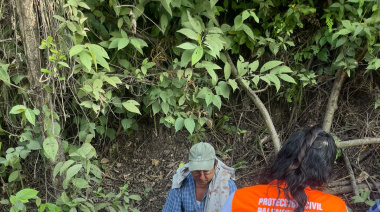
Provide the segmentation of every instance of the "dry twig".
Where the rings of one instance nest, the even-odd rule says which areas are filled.
[[[355,177],[352,169],[351,164],[349,160],[345,151],[343,149],[342,153],[345,163],[346,166],[349,174],[350,175],[350,179],[351,185],[353,189],[354,194],[357,196],[359,195],[358,188],[357,186]]]

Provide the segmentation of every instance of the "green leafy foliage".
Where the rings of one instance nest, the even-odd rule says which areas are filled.
[[[101,140],[113,140],[122,133],[130,134],[133,130],[137,130],[142,119],[150,118],[177,132],[185,129],[195,141],[201,137],[207,120],[220,119],[216,127],[229,134],[241,135],[246,132],[229,124],[226,117],[216,117],[216,110],[222,111],[224,106],[235,97],[239,79],[253,91],[271,86],[288,101],[302,97],[302,87],[318,83],[317,76],[327,77],[335,74],[337,70],[344,69],[350,77],[354,77],[360,64],[367,74],[380,68],[379,50],[379,30],[380,12],[376,1],[335,1],[328,7],[308,1],[300,1],[291,5],[285,1],[242,2],[238,1],[136,1],[132,7],[122,6],[120,0],[101,1],[67,0],[62,8],[65,13],[53,16],[59,23],[57,41],[49,36],[42,41],[40,47],[46,58],[46,67],[41,68],[43,91],[50,94],[56,105],[48,105],[46,101],[43,108],[34,109],[32,88],[26,73],[14,73],[18,64],[0,64],[0,80],[9,88],[13,89],[12,102],[9,112],[12,124],[23,126],[12,136],[14,146],[2,151],[0,159],[0,173],[9,181],[8,186],[20,184],[22,172],[21,160],[27,158],[31,151],[41,150],[42,157],[55,161],[62,148],[66,157],[64,161],[56,161],[53,177],[65,177],[61,190],[65,190],[56,203],[45,203],[40,206],[40,211],[108,210],[133,211],[129,206],[129,201],[139,201],[141,197],[127,194],[125,185],[118,194],[105,194],[95,189],[92,196],[85,193],[86,188],[94,187],[101,182],[101,172],[96,161],[96,152],[92,144]],[[12,199],[14,210],[25,210],[21,201]],[[358,61],[356,56],[366,49],[362,60]],[[13,55],[11,59],[22,60],[23,56]],[[378,108],[380,98],[376,98],[374,106]],[[225,54],[229,54],[233,62],[227,61]],[[237,76],[232,72],[237,68]],[[299,31],[307,35],[300,36]],[[238,167],[245,165],[239,162]]]

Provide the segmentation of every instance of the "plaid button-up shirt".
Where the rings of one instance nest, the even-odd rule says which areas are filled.
[[[380,200],[378,200],[375,204],[375,205],[370,208],[367,212],[380,212]]]
[[[195,182],[190,172],[190,174],[187,177],[183,182],[180,188],[175,189],[171,189],[168,196],[164,207],[162,212],[203,212],[204,210],[207,191],[201,201],[200,206],[197,205],[195,191]],[[228,183],[229,183],[229,194],[232,194],[237,188],[233,180],[231,178]]]

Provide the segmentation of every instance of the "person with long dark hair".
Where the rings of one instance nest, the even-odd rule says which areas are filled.
[[[322,187],[328,182],[337,150],[333,137],[324,131],[318,125],[300,130],[291,135],[279,152],[274,162],[265,176],[265,184],[248,187],[238,190],[231,195],[223,207],[222,212],[252,211],[265,212],[286,212],[291,211],[302,212],[306,211],[315,212],[322,211],[327,212],[331,211],[338,212],[346,212],[347,208],[343,200],[338,197],[328,194],[322,192]]]

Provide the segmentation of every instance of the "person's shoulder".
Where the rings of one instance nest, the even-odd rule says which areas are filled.
[[[182,182],[181,188],[187,187],[191,186],[191,181],[193,181],[192,175],[190,173]]]
[[[267,189],[268,187],[268,185],[253,185],[255,186],[250,186],[242,188],[237,190],[236,193],[242,194],[243,193],[257,193],[259,191],[263,191]]]

